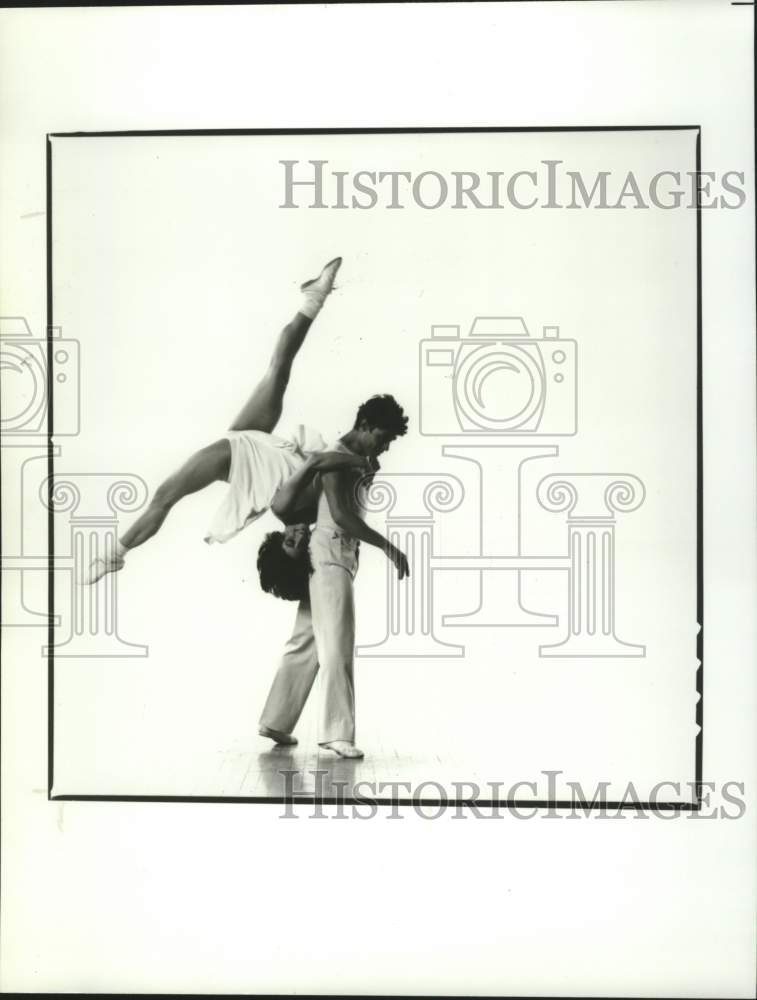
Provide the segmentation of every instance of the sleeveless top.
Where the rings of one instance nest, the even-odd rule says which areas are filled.
[[[325,491],[321,488],[317,507],[316,528],[332,532],[351,539],[335,522],[333,518]],[[350,454],[357,454],[341,442],[341,440],[327,446],[325,450],[334,451]],[[357,495],[357,502],[356,513],[361,514],[361,500],[363,493],[363,487],[359,487]],[[363,475],[356,470],[348,470],[355,486]]]

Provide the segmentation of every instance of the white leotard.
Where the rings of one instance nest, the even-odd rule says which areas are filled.
[[[269,507],[278,488],[301,466],[308,454],[325,450],[326,443],[318,431],[303,425],[298,426],[286,437],[259,431],[231,431],[226,435],[231,447],[231,458],[228,491],[224,500],[217,510],[205,539],[208,543],[225,542],[263,514]]]

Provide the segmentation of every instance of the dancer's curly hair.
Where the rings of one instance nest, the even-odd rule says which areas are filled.
[[[300,556],[293,558],[286,554],[283,547],[284,533],[280,531],[273,531],[266,535],[258,550],[257,567],[262,590],[284,600],[297,601],[307,598],[309,591],[309,579],[312,569],[308,553],[304,552]]]
[[[404,436],[407,432],[408,418],[405,414],[403,409],[391,394],[382,394],[373,396],[360,406],[355,419],[354,428],[358,427],[363,420],[372,428],[379,427],[392,433],[395,438]]]

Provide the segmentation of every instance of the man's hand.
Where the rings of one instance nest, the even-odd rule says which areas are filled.
[[[399,579],[401,580],[406,577],[409,577],[410,573],[408,561],[404,553],[393,545],[388,544],[386,551],[386,555],[394,564],[397,570]]]

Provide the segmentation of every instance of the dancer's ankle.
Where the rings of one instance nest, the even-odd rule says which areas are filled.
[[[326,264],[317,278],[306,282],[301,287],[303,298],[298,311],[311,320],[317,316],[323,306],[326,298],[332,290],[335,277],[341,265],[341,258],[336,258]]]

